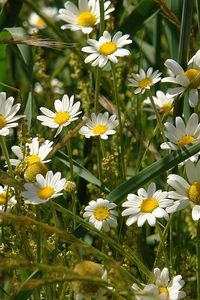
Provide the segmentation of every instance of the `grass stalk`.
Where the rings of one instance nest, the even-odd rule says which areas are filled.
[[[0,136],[0,142],[3,154],[5,157],[9,172],[12,177],[14,177],[14,172],[11,165],[8,152],[5,140],[3,136]]]

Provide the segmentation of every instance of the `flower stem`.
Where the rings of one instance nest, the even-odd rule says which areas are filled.
[[[196,248],[197,264],[197,300],[200,300],[200,220],[198,220],[197,229],[197,233]]]
[[[121,168],[121,174],[124,181],[125,179],[125,171],[124,154],[124,148],[123,133],[123,129],[122,125],[121,116],[120,104],[117,91],[117,83],[116,78],[115,67],[113,63],[111,63],[111,67],[113,78],[113,82],[114,98],[117,106],[117,110],[119,123],[119,127],[120,143],[120,154]]]
[[[96,115],[97,113],[97,111],[99,99],[100,83],[100,75],[101,71],[99,67],[96,68],[95,77],[95,98],[94,109]]]
[[[101,151],[100,138],[97,138],[97,159],[98,173],[99,179],[102,185],[103,183],[103,179],[102,170],[101,159],[102,155],[101,157]]]
[[[169,262],[168,258],[167,251],[165,243],[165,238],[163,233],[158,223],[157,222],[156,226],[160,239],[163,250],[163,252],[165,260],[166,265],[169,267]]]
[[[11,165],[8,152],[6,144],[3,136],[0,136],[0,142],[3,154],[4,154],[7,164],[9,172],[12,177],[14,177],[14,172]]]
[[[155,104],[153,97],[151,93],[151,91],[149,91],[149,98],[151,102],[153,108],[156,115],[157,121],[161,131],[164,142],[166,139],[164,129],[164,127],[162,123],[161,119]]]
[[[100,36],[103,34],[105,26],[105,22],[104,11],[104,0],[99,0],[100,14],[100,28],[99,32]]]
[[[68,139],[66,145],[67,143],[67,149],[69,158],[70,168],[70,175],[72,182],[73,180],[73,176],[74,176],[73,172],[74,174],[73,169],[73,163],[72,154],[71,143],[70,139]]]

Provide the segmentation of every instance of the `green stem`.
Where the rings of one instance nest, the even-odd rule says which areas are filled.
[[[41,261],[41,231],[39,230],[37,230],[37,262],[40,263]],[[41,219],[41,214],[40,207],[38,206],[36,206],[36,217],[37,221],[39,221],[40,223]]]
[[[68,139],[66,145],[67,143],[67,148],[69,159],[70,169],[70,173],[71,181],[73,181],[74,174],[73,167],[73,161],[72,154],[71,143],[70,139]]]
[[[8,152],[6,144],[3,136],[0,136],[0,142],[3,154],[4,154],[8,168],[9,172],[12,177],[14,177],[14,172],[11,165]]]
[[[197,300],[200,300],[200,220],[198,220],[197,229],[197,233],[196,248],[197,264]]]
[[[165,243],[165,239],[164,234],[161,229],[159,224],[157,222],[156,226],[160,239],[160,240],[162,247],[165,260],[166,265],[169,267],[169,262],[168,258],[167,251]]]
[[[96,67],[95,78],[95,97],[94,110],[96,115],[97,113],[97,111],[99,99],[100,83],[100,77],[101,71],[99,67]]]
[[[116,78],[115,67],[113,63],[111,63],[111,67],[113,78],[113,84],[114,96],[115,102],[117,106],[117,110],[119,123],[119,127],[120,143],[120,155],[121,169],[120,167],[122,177],[124,181],[126,178],[125,171],[124,154],[124,148],[123,133],[123,129],[121,117],[121,113],[120,104],[117,91],[117,83]]]
[[[102,185],[103,183],[103,177],[102,172],[101,157],[101,151],[100,138],[97,138],[97,159],[98,173],[99,179],[101,183]]]
[[[164,129],[164,127],[162,123],[161,119],[155,104],[151,91],[149,91],[149,98],[151,102],[153,108],[156,115],[157,121],[161,131],[164,142],[166,139]]]
[[[100,12],[100,29],[99,33],[101,37],[103,33],[105,28],[105,24],[104,9],[104,0],[99,0]]]

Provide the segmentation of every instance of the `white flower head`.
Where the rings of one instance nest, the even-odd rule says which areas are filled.
[[[154,102],[156,107],[157,107],[158,111],[161,115],[165,113],[167,113],[168,116],[172,116],[173,114],[173,104],[174,98],[170,97],[162,92],[163,91],[157,91],[156,94],[156,98],[154,95],[153,98]],[[149,97],[145,100],[144,99],[144,104],[151,105],[152,105],[150,100]],[[156,119],[156,116],[154,115],[150,118],[152,119]],[[153,112],[153,109],[152,110]]]
[[[30,25],[34,28],[34,31],[38,31],[38,30],[46,28],[47,25],[46,24],[42,17],[40,17],[37,13],[33,12],[32,12],[29,17],[28,21]],[[43,7],[41,10],[42,13],[48,17],[52,19],[56,20],[57,10],[57,8],[55,7]]]
[[[190,117],[186,125],[181,117],[176,117],[175,123],[175,127],[172,123],[168,122],[164,124],[166,129],[165,134],[165,135],[169,140],[169,142],[165,142],[160,145],[161,149],[168,149],[175,150],[182,149],[190,145],[199,141],[200,137],[200,125],[198,122],[198,115],[194,112]],[[198,153],[193,156],[192,156],[188,159],[195,162],[198,158],[199,153]]]
[[[28,148],[28,155],[24,157],[24,155],[21,148],[18,146],[13,146],[11,147],[12,151],[18,158],[19,159],[10,159],[11,166],[12,165],[17,166],[23,161],[25,161],[29,166],[37,162],[47,163],[51,160],[45,160],[45,159],[51,151],[53,149],[52,144],[53,146],[53,142],[48,140],[45,140],[41,145],[38,138],[39,137],[36,137],[32,139],[30,143],[26,143],[26,147]]]
[[[200,79],[196,80],[195,79],[200,73],[200,49],[190,60],[188,63],[188,68],[185,72],[184,70],[177,62],[171,59],[166,60],[165,65],[171,72],[173,76],[166,77],[162,79],[162,82],[168,82],[177,84],[179,86],[168,90],[168,94],[174,97],[184,92],[189,86],[190,84],[189,95],[189,103],[191,107],[195,107],[196,106],[198,102],[199,94],[198,90],[200,89]]]
[[[136,284],[133,284],[132,287],[136,295],[135,298],[137,300],[161,300],[159,296],[159,291],[156,285],[152,284],[146,284],[148,285],[142,284],[143,289]]]
[[[150,226],[155,226],[156,222],[156,218],[163,218],[168,219],[168,214],[165,209],[173,204],[173,200],[168,199],[168,194],[166,191],[158,190],[156,192],[156,187],[155,183],[152,183],[148,186],[147,191],[144,188],[140,188],[137,192],[137,196],[136,194],[128,194],[127,201],[122,204],[122,208],[123,207],[127,208],[122,212],[122,216],[129,216],[126,222],[127,226],[129,226],[136,222],[139,227],[143,226],[143,224],[147,221]]]
[[[44,107],[39,108],[44,115],[40,115],[36,118],[41,121],[42,121],[42,125],[52,128],[57,128],[57,133],[56,131],[55,137],[62,131],[63,127],[69,126],[68,125],[72,122],[79,118],[77,116],[82,112],[80,111],[79,110],[80,106],[80,102],[78,100],[75,104],[74,101],[74,96],[71,96],[69,100],[68,95],[64,95],[61,102],[61,100],[55,100],[54,104],[55,110],[57,112],[53,112],[48,109]]]
[[[64,193],[59,193],[63,190],[66,183],[66,179],[65,178],[61,179],[61,173],[57,171],[54,175],[52,171],[48,171],[45,177],[40,174],[36,174],[36,182],[34,183],[25,183],[24,185],[25,191],[21,193],[25,199],[25,203],[27,204],[31,204],[36,205],[45,203],[51,199],[55,198],[63,194]]]
[[[146,72],[142,69],[140,69],[138,74],[134,73],[131,74],[133,78],[130,78],[128,79],[129,83],[128,85],[132,87],[136,88],[134,92],[136,94],[140,94],[138,93],[145,94],[143,93],[147,90],[150,90],[152,86],[156,84],[157,82],[161,80],[160,74],[161,75],[162,73],[158,71],[160,70],[153,71],[153,69],[151,66]]]
[[[18,127],[18,123],[16,121],[21,118],[25,116],[22,115],[16,115],[20,108],[20,104],[17,104],[13,105],[14,101],[14,98],[12,97],[8,97],[10,98],[6,99],[6,94],[5,92],[1,92],[0,95],[0,136],[5,136],[9,135],[9,130],[14,127]]]
[[[83,126],[79,131],[79,133],[84,135],[86,138],[90,138],[92,136],[99,136],[100,138],[105,140],[108,139],[108,135],[112,135],[115,134],[116,131],[113,129],[118,126],[118,120],[116,119],[116,115],[109,116],[108,112],[104,112],[106,113],[101,113],[96,116],[93,112],[91,115],[91,120],[85,124],[87,125],[85,126]]]
[[[192,216],[193,220],[199,220],[200,218],[200,159],[196,164],[190,161],[186,161],[186,167],[187,181],[182,177],[178,175],[174,174],[170,174],[168,177],[167,183],[176,191],[170,191],[169,194],[169,198],[176,200],[173,205],[169,208],[166,210],[170,213],[181,210],[188,206],[190,204],[188,203],[193,203]]]
[[[102,68],[110,61],[115,64],[118,62],[117,56],[118,57],[122,57],[126,56],[130,54],[130,51],[126,49],[122,48],[122,47],[131,43],[133,42],[129,39],[129,34],[123,35],[120,31],[115,34],[112,39],[110,34],[106,31],[104,31],[103,36],[100,37],[98,41],[93,39],[88,39],[88,42],[89,46],[84,47],[83,46],[82,51],[90,54],[89,55],[85,60],[85,64],[86,63],[92,62],[92,67],[98,66]]]
[[[0,185],[0,212],[4,212],[6,208],[6,212],[10,211],[10,209],[18,202],[15,200],[15,196],[10,197],[9,192],[7,195],[8,189],[7,185],[6,187],[5,185],[4,187]],[[7,209],[6,207],[7,206]]]
[[[116,210],[115,211],[116,205],[117,204],[111,203],[107,200],[106,199],[98,198],[95,202],[95,200],[90,201],[88,206],[85,207],[85,211],[83,215],[84,218],[88,219],[91,224],[99,230],[103,230],[107,232],[109,231],[112,226],[114,228],[117,227],[117,221],[116,217],[118,214]]]
[[[65,9],[61,9],[60,8],[58,17],[65,22],[70,24],[68,24],[61,26],[61,29],[69,29],[73,31],[77,31],[81,29],[84,34],[88,34],[92,32],[94,26],[100,23],[100,12],[99,1],[97,0],[79,0],[78,7],[74,4],[72,2],[68,1],[64,4]],[[115,9],[113,8],[109,8],[111,1],[105,1],[104,4],[104,19],[107,20],[110,16],[109,14]]]

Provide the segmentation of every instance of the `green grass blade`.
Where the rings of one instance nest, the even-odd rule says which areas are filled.
[[[32,118],[32,92],[29,92],[26,105],[24,113],[25,113],[28,123],[28,129],[30,130]]]
[[[109,200],[118,204],[130,193],[135,191],[146,183],[167,171],[176,166],[181,162],[200,151],[200,143],[198,143],[190,147],[185,150],[174,151],[173,153],[158,161],[142,170],[141,172],[124,183],[122,184],[110,193],[107,197]]]

